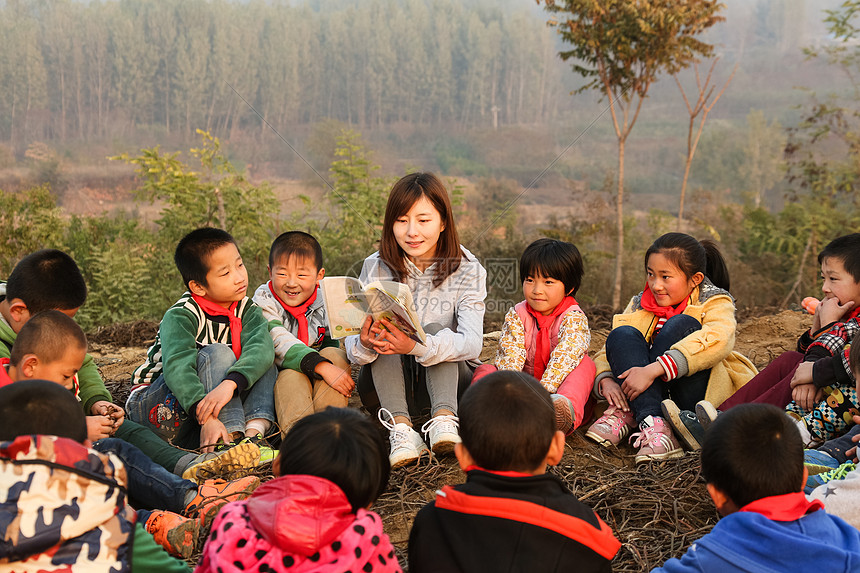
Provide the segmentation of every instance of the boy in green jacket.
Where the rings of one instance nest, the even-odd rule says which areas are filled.
[[[247,439],[260,442],[275,420],[273,392],[276,378],[273,343],[268,331],[268,325],[259,308],[247,297],[248,275],[237,246],[231,235],[221,229],[201,228],[186,235],[177,245],[174,260],[188,290],[164,315],[154,343],[148,352],[146,360],[133,374],[134,387],[126,405],[130,419],[150,428],[164,438],[184,447],[201,447],[205,453],[213,451],[220,442],[227,444]],[[267,447],[261,454],[264,462],[269,452]]]

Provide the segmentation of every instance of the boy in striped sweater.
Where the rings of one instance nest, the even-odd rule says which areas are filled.
[[[259,442],[275,420],[273,394],[276,377],[273,343],[269,335],[267,323],[260,310],[247,296],[248,274],[232,235],[220,229],[200,228],[186,235],[178,244],[174,259],[188,291],[164,314],[154,343],[148,352],[146,361],[133,374],[134,388],[126,404],[129,418],[149,427],[164,438],[184,447],[200,447],[205,452],[212,451],[219,442],[228,443],[249,439]]]

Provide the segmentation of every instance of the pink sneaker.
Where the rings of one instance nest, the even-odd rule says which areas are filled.
[[[640,424],[641,431],[632,435],[631,439],[635,437],[634,447],[638,447],[639,451],[634,459],[637,464],[653,460],[660,460],[683,457],[685,452],[662,417],[647,416]]]
[[[635,423],[632,411],[625,412],[621,409],[610,406],[598,420],[593,423],[587,431],[585,435],[589,438],[604,446],[617,446],[623,439],[627,437]]]

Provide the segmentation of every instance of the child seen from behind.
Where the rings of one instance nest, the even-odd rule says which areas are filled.
[[[782,409],[767,404],[743,404],[729,410],[718,417],[705,433],[701,451],[702,469],[708,492],[722,518],[709,533],[694,543],[680,559],[670,559],[662,567],[652,570],[659,573],[728,572],[790,572],[810,570],[844,573],[860,571],[860,531],[822,510],[821,501],[807,501],[802,491],[806,473],[803,463],[803,444],[799,433]]]
[[[392,545],[382,528],[382,518],[367,509],[386,488],[390,471],[386,445],[376,428],[366,417],[354,410],[329,407],[325,410],[302,418],[287,433],[272,467],[276,478],[259,487],[248,500],[227,504],[214,522],[197,569],[198,573],[236,573],[248,571],[387,572],[401,570]]]
[[[611,530],[588,506],[578,501],[558,478],[546,472],[547,466],[558,464],[564,452],[565,435],[556,429],[555,412],[550,394],[530,375],[517,371],[499,371],[487,375],[468,389],[461,399],[460,412],[462,442],[454,448],[460,467],[467,475],[465,484],[442,487],[434,500],[417,513],[409,541],[409,568],[412,573],[439,572],[481,573],[486,571],[611,572],[611,561],[621,546]]]
[[[169,556],[135,518],[125,494],[127,475],[122,463],[114,455],[101,453],[90,448],[84,414],[74,396],[56,383],[42,380],[27,380],[0,387],[0,488],[3,492],[3,502],[0,506],[0,569],[8,571],[116,571],[120,573],[137,572],[179,573],[190,571],[185,562]]]
[[[296,421],[307,414],[324,410],[327,406],[346,407],[354,385],[345,353],[330,336],[325,308],[317,284],[325,275],[321,246],[313,236],[299,231],[288,231],[277,237],[270,248],[268,269],[270,281],[260,286],[254,294],[254,300],[268,322],[275,349],[275,363],[279,370],[274,394],[276,414],[283,436]]]
[[[627,436],[634,424],[638,426],[636,463],[683,456],[683,449],[661,413],[661,402],[669,397],[682,409],[692,411],[699,400],[706,399],[718,403],[729,396],[755,375],[756,369],[748,359],[733,351],[736,333],[735,304],[729,291],[729,278],[725,263],[716,245],[710,241],[701,241],[683,233],[669,233],[659,237],[645,253],[646,286],[643,292],[633,298],[624,312],[613,317],[613,328],[596,360],[595,392],[607,399],[610,408],[586,431],[588,437],[604,445],[616,445]]]
[[[209,524],[220,506],[230,500],[245,498],[260,481],[255,477],[247,477],[231,482],[220,480],[200,480],[199,484],[171,473],[153,462],[139,449],[132,444],[118,438],[106,437],[87,444],[93,449],[103,454],[115,454],[123,463],[127,478],[127,490],[130,503],[138,512],[138,520],[153,537],[174,556],[188,558],[195,551],[198,531]],[[40,312],[31,317],[18,333],[7,368],[0,368],[6,374],[9,383],[38,379],[58,384],[74,392],[72,380],[83,362],[87,347],[86,337],[79,325],[71,318],[59,311],[49,310]]]
[[[551,395],[555,409],[557,429],[569,434],[590,417],[592,404],[590,398],[594,382],[595,364],[587,355],[591,337],[587,318],[574,298],[582,280],[583,264],[581,255],[573,244],[543,237],[529,245],[521,255],[519,272],[525,299],[507,312],[494,365],[479,365],[472,382],[495,370],[519,370],[534,376]]]

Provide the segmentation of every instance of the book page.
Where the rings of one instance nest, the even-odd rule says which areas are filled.
[[[366,295],[362,290],[360,280],[350,277],[326,277],[319,282],[320,290],[323,294],[330,334],[333,339],[339,339],[347,336],[360,334],[365,318],[369,313],[369,306]]]
[[[372,283],[365,286],[365,290],[370,311],[375,321],[386,319],[392,323],[413,340],[423,344],[426,340],[426,336],[415,314],[412,310],[412,302],[411,293],[405,285],[401,285],[405,289],[394,289],[390,286],[398,283],[390,283],[386,285],[378,283]]]

